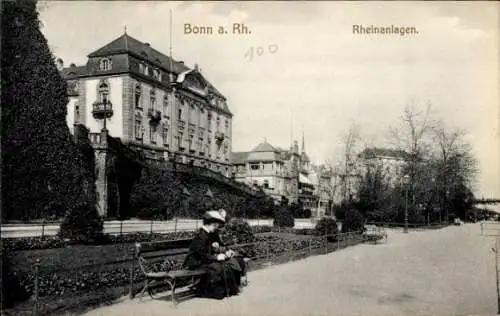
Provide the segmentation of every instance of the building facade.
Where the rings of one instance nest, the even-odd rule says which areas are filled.
[[[332,216],[332,205],[334,201],[334,183],[333,181],[334,173],[331,167],[324,165],[320,165],[318,166],[313,166],[311,173],[310,178],[314,186],[314,193],[318,198],[318,202],[315,208],[315,214],[312,216],[319,218],[325,216]]]
[[[399,150],[384,148],[367,148],[359,154],[359,157],[363,163],[364,171],[365,172],[370,168],[381,168],[383,174],[386,181],[391,184],[395,184],[400,178],[401,173],[402,169],[409,158],[409,154],[403,151]]]
[[[88,62],[82,66],[71,65],[65,68],[61,60],[57,60],[61,74],[67,81],[69,98],[67,120],[68,125],[72,133],[74,124],[83,124],[88,128],[91,135],[100,133],[105,126],[110,136],[120,139],[122,143],[134,148],[139,148],[149,156],[162,160],[170,159],[211,169],[229,177],[231,173],[230,157],[232,140],[232,114],[228,107],[227,100],[202,74],[197,65],[192,68],[187,67],[182,61],[176,61],[154,49],[147,43],[143,43],[126,33],[88,55]]]
[[[304,140],[302,143],[302,150],[299,151],[298,141],[295,141],[288,151],[279,147],[274,147],[266,141],[259,144],[249,152],[232,152],[231,161],[233,165],[233,176],[236,181],[242,182],[253,187],[260,188],[266,193],[277,201],[284,197],[288,199],[290,203],[301,201],[305,208],[313,209],[317,207],[318,198],[316,188],[311,178],[312,167],[308,156],[305,151]]]

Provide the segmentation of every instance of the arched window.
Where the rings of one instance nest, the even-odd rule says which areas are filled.
[[[103,103],[108,103],[109,101],[109,86],[107,82],[103,81],[99,84],[98,89],[99,101]]]
[[[142,108],[141,103],[141,88],[140,84],[137,84],[135,88],[135,107],[138,108]]]
[[[104,71],[109,70],[111,70],[112,66],[111,59],[107,58],[103,58],[105,59],[101,59],[99,65],[99,69]]]

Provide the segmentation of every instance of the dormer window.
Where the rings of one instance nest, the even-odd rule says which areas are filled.
[[[112,66],[112,63],[110,58],[103,58],[105,59],[101,59],[99,65],[99,69],[103,71],[111,70]]]
[[[158,69],[154,69],[153,71],[153,75],[155,79],[160,80],[160,71]]]

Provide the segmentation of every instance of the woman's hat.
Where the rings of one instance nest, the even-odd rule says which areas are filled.
[[[207,211],[204,216],[206,220],[207,219],[211,219],[216,220],[222,223],[223,224],[225,224],[225,216],[218,211],[213,210],[211,211]]]

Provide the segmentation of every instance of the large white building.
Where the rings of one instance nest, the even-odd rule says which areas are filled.
[[[238,181],[254,187],[260,188],[269,195],[278,201],[283,197],[287,198],[290,202],[302,202],[305,208],[309,209],[313,212],[313,216],[317,216],[324,215],[328,206],[329,196],[330,189],[325,187],[330,185],[331,181],[326,173],[312,165],[308,156],[305,151],[305,143],[303,138],[301,151],[296,140],[289,150],[278,147],[274,147],[265,140],[250,151],[248,152],[233,152],[231,160],[233,167],[233,177]]]
[[[230,159],[232,136],[232,114],[229,109],[226,98],[204,77],[197,65],[192,68],[187,67],[182,61],[172,60],[146,43],[141,42],[126,33],[88,55],[88,62],[82,66],[71,65],[65,69],[61,60],[57,60],[61,73],[68,83],[68,91],[69,99],[67,121],[69,128],[73,131],[74,124],[83,124],[88,128],[91,136],[100,133],[105,123],[110,136],[120,139],[124,144],[141,149],[150,156],[160,159],[171,159],[204,167],[220,172],[229,178],[231,174]]]

